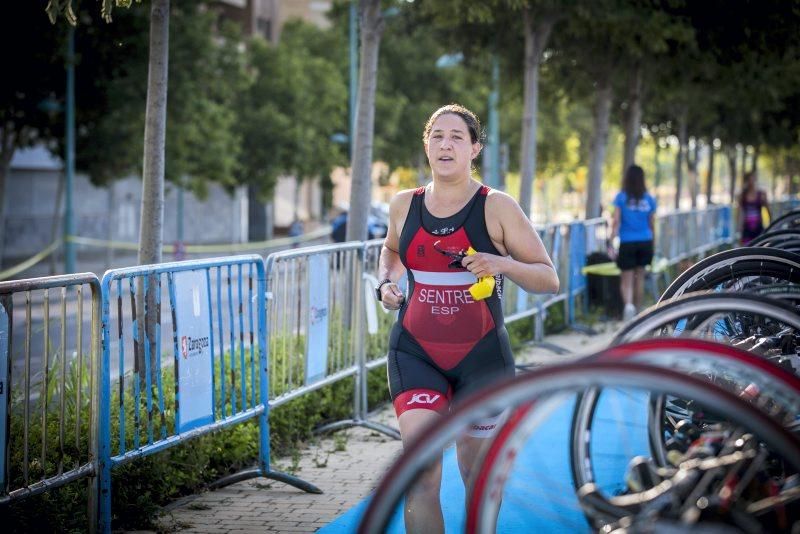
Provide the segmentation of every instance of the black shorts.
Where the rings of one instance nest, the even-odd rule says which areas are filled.
[[[617,260],[617,266],[622,270],[631,270],[637,267],[644,267],[648,265],[652,262],[654,251],[653,240],[647,241],[625,242],[620,244]]]

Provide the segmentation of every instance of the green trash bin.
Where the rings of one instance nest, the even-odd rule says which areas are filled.
[[[582,270],[587,277],[587,298],[589,307],[600,307],[607,318],[622,319],[623,304],[620,292],[620,277],[619,270],[609,255],[604,252],[595,252],[588,255],[586,259],[586,267]]]

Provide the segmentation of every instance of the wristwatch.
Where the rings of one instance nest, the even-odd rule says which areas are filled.
[[[373,289],[375,290],[376,300],[380,302],[382,301],[382,297],[381,290],[384,285],[393,282],[389,279],[387,278],[382,280],[378,283],[378,285]]]

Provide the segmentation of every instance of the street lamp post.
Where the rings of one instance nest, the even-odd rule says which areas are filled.
[[[491,61],[492,65],[491,76],[492,88],[488,100],[488,126],[486,154],[488,158],[488,172],[485,178],[489,186],[493,188],[499,188],[502,183],[500,175],[500,154],[499,131],[499,115],[498,111],[499,95],[499,60],[497,54],[492,54]]]
[[[74,244],[71,240],[74,233],[73,195],[73,186],[75,167],[75,103],[74,70],[75,57],[74,42],[74,27],[69,27],[68,42],[66,65],[66,80],[65,141],[65,203],[64,226],[64,249],[65,273],[69,274],[75,272],[75,253]]]

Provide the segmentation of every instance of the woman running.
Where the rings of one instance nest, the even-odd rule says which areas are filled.
[[[390,390],[404,445],[415,439],[424,439],[424,429],[434,425],[451,404],[491,382],[514,374],[514,364],[502,311],[503,277],[507,277],[530,293],[557,293],[560,283],[552,263],[530,220],[511,196],[485,186],[472,178],[472,162],[481,152],[481,126],[474,113],[454,103],[436,110],[424,126],[423,141],[433,178],[427,186],[399,192],[391,201],[388,232],[381,253],[379,270],[382,280],[376,288],[377,297],[387,309],[401,311],[391,333],[387,367]],[[404,515],[407,533],[445,532],[439,495],[442,472],[441,460],[429,469],[406,497]],[[474,466],[482,444],[500,421],[501,415],[478,423],[457,442],[458,465],[468,493]],[[407,297],[395,283],[406,274],[408,281]]]

